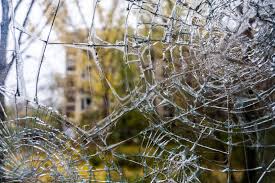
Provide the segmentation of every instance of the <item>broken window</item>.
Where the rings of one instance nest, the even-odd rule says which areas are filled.
[[[89,97],[85,97],[81,99],[81,110],[85,110],[85,109],[89,108],[89,107],[91,104],[91,98]]]
[[[23,0],[19,1],[1,1],[0,69],[0,182],[229,182],[273,182],[275,166],[274,149],[275,76],[274,69],[275,61],[274,42],[275,32],[274,25],[275,5],[273,0],[139,0],[95,0],[91,1],[79,0]],[[43,86],[48,86],[50,76],[57,70],[64,70],[64,95],[66,102],[60,107],[43,105]],[[89,72],[78,72],[77,68],[88,68]],[[58,69],[58,64],[63,60],[62,69]],[[85,121],[80,116],[81,112],[85,113]],[[88,78],[83,84],[81,78]],[[68,73],[74,71],[73,75]]]

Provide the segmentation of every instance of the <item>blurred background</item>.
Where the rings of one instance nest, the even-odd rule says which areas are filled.
[[[249,10],[248,1],[224,1],[160,0],[19,0],[5,2],[1,0],[1,58],[0,63],[1,109],[5,109],[0,114],[2,121],[20,118],[18,124],[13,121],[7,128],[16,132],[20,128],[44,129],[48,125],[53,127],[48,131],[54,131],[55,140],[62,148],[53,150],[54,154],[64,153],[66,161],[71,163],[82,162],[69,166],[76,168],[82,178],[96,182],[218,182],[270,182],[275,181],[272,169],[274,158],[273,128],[274,122],[274,75],[270,65],[275,48],[261,43],[257,36],[266,31],[269,42],[275,32],[270,28],[271,22],[267,23],[256,16],[254,10]],[[45,152],[36,154],[25,147],[15,155],[15,162],[34,158],[41,159],[45,158],[41,164],[32,164],[22,171],[21,179],[32,174],[26,171],[30,167],[53,170],[66,174],[67,169],[62,169],[63,163],[57,159],[55,166],[49,154]],[[266,1],[258,6],[263,7],[274,26],[274,2]],[[30,182],[55,182],[50,173],[46,173],[35,179],[25,179]],[[26,134],[33,147],[39,136]],[[42,122],[38,124],[27,117],[40,118]],[[268,47],[269,52],[263,53],[256,51]],[[14,96],[22,99],[29,102],[20,102]],[[40,107],[29,107],[32,102]],[[73,178],[62,180],[66,182],[72,182]],[[4,163],[2,167],[8,166],[12,170],[12,166]],[[51,139],[48,132],[45,139]],[[268,174],[264,179],[260,176]],[[266,59],[261,61],[258,57]]]

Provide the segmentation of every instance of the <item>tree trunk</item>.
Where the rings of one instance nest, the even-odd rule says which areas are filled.
[[[5,80],[7,75],[8,66],[6,58],[7,43],[8,39],[9,21],[9,5],[7,0],[1,0],[2,16],[1,28],[0,43],[0,86],[2,86],[5,84]],[[0,101],[3,107],[5,107],[5,104],[4,97],[0,92]],[[5,119],[4,113],[1,108],[0,113],[0,119],[3,120]]]
[[[9,21],[9,4],[7,0],[1,0],[2,19],[1,24],[0,46],[0,86],[2,86],[5,84],[5,80],[7,75],[8,66],[6,58],[7,43],[8,39]],[[4,97],[0,92],[0,102],[2,106],[0,112],[0,119],[1,121],[5,120],[5,116],[2,107],[5,108],[5,102]],[[4,182],[6,181],[4,178],[3,173],[4,175],[3,169],[1,169],[0,174],[0,182]],[[3,164],[4,154],[1,151],[0,156],[0,168]],[[1,148],[1,143],[0,146]]]
[[[4,83],[6,76],[7,64],[8,66],[6,59],[6,54],[8,37],[9,23],[9,5],[7,0],[1,0],[2,16],[0,42],[0,85],[4,84]]]

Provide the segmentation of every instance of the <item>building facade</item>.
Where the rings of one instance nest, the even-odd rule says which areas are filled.
[[[66,47],[66,73],[64,91],[65,102],[65,106],[64,110],[67,117],[72,120],[79,123],[82,114],[90,107],[92,102],[91,93],[85,89],[84,85],[89,81],[89,67],[87,63],[88,59],[87,53],[83,50],[71,47]],[[75,39],[71,39],[71,43],[84,41],[84,31],[79,31],[70,34],[69,37]]]

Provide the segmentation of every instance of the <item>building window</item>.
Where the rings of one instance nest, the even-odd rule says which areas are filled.
[[[68,59],[67,62],[67,71],[75,71],[76,69],[75,63],[73,59]]]
[[[67,83],[66,83],[68,87],[73,87],[75,84],[74,80],[71,78],[67,78]]]
[[[76,67],[72,65],[67,65],[67,71],[75,71]]]
[[[75,110],[75,106],[73,105],[69,105],[67,106],[66,107],[66,112],[74,112]]]
[[[75,101],[75,97],[74,96],[71,96],[67,97],[67,102],[70,103],[74,103]]]
[[[91,98],[89,97],[85,97],[81,99],[81,110],[84,110],[88,108],[91,104]]]
[[[89,79],[89,76],[86,70],[84,70],[81,74],[82,79],[86,79],[85,80]]]
[[[81,75],[82,79],[88,80],[90,76],[91,69],[91,65],[87,65],[89,66],[86,66],[86,68],[82,70],[82,71]]]

